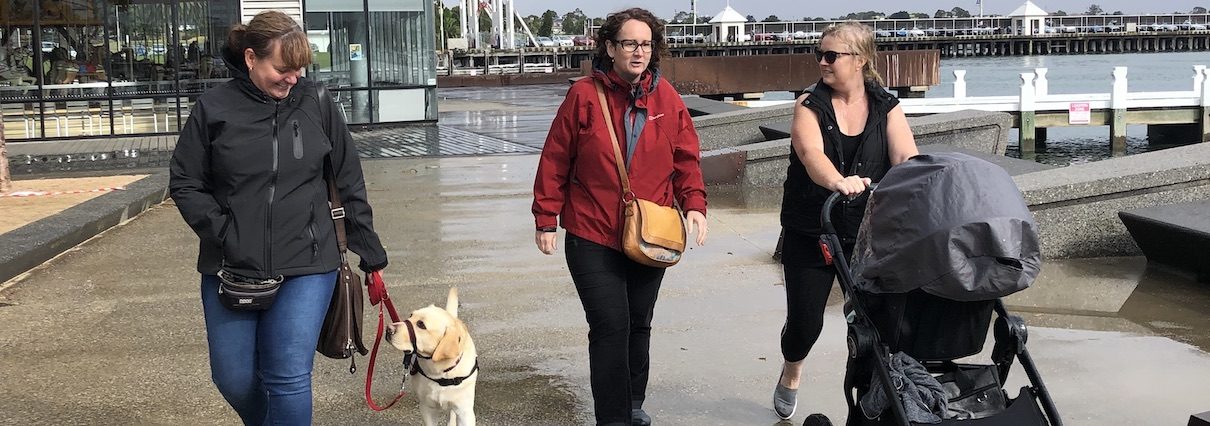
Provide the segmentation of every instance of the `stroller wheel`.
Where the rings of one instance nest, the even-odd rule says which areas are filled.
[[[832,426],[832,423],[829,418],[825,415],[819,413],[815,413],[807,417],[803,423],[803,426]]]
[[[847,343],[850,357],[856,359],[862,357],[870,352],[874,345],[874,338],[872,330],[862,325],[853,325],[848,328]]]

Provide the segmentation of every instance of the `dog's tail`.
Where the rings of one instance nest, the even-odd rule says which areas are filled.
[[[448,293],[446,306],[445,309],[450,315],[454,317],[458,317],[458,306],[459,304],[457,287],[451,287]]]

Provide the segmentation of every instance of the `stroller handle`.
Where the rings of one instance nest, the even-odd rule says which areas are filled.
[[[824,202],[821,213],[821,218],[822,232],[825,234],[835,234],[836,232],[831,217],[831,213],[837,203],[843,195],[838,192],[833,192]],[[876,182],[869,185],[866,189],[861,192],[850,195],[848,198],[850,200],[854,199],[869,191],[873,191],[877,187],[878,183]]]

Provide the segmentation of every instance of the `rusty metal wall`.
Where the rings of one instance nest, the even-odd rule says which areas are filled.
[[[812,54],[777,54],[779,55],[723,56],[666,58],[661,59],[662,74],[681,94],[713,95],[763,92],[768,91],[800,91],[819,79],[818,63]],[[913,50],[909,51],[888,51],[878,52],[877,67],[889,87],[933,86],[940,84],[940,53],[935,50]]]

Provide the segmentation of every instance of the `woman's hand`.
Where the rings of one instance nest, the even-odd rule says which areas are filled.
[[[377,305],[380,301],[386,297],[386,286],[382,276],[382,270],[374,271],[366,275],[365,282],[369,299],[371,305]]]
[[[687,227],[687,232],[693,234],[696,230],[697,236],[696,241],[699,246],[703,246],[708,234],[707,218],[700,211],[692,210],[686,213],[686,218],[688,222]]]
[[[871,179],[854,175],[853,176],[849,176],[833,182],[828,185],[828,189],[834,192],[838,192],[843,195],[849,196],[859,194],[865,190],[871,183]]]
[[[551,256],[557,248],[557,232],[550,232],[538,230],[535,236],[535,242],[539,250],[543,253]]]

